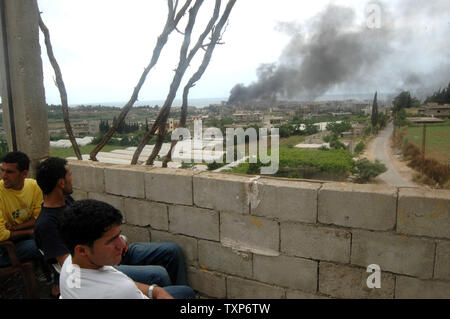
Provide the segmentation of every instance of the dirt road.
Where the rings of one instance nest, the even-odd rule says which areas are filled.
[[[397,156],[392,154],[392,151],[390,138],[393,132],[393,125],[391,121],[384,130],[380,131],[377,137],[368,145],[366,153],[367,158],[373,161],[376,159],[380,160],[388,169],[386,172],[378,176],[374,181],[375,183],[384,184],[400,187],[419,187],[416,183],[412,182],[414,171],[398,159]]]

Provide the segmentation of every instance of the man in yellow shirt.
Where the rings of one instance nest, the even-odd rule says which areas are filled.
[[[28,156],[21,152],[11,152],[2,158],[1,163],[0,200],[0,241],[9,240],[15,242],[16,250],[19,259],[23,261],[42,258],[37,248],[34,238],[34,224],[41,210],[41,206],[43,201],[43,195],[41,190],[34,179],[27,178],[30,162]],[[10,263],[9,257],[5,249],[0,248],[0,267],[8,266]]]

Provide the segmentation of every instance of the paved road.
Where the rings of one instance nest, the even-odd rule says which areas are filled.
[[[417,185],[411,181],[400,174],[398,170],[398,166],[394,165],[390,147],[390,138],[393,132],[393,125],[391,121],[384,130],[379,132],[378,136],[374,139],[370,146],[369,154],[372,154],[373,160],[377,159],[384,163],[389,170],[378,176],[377,179],[382,182],[393,186],[402,187],[417,187]]]

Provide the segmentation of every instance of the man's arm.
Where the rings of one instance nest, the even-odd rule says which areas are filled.
[[[7,226],[7,228],[11,231],[27,230],[30,229],[34,230],[35,221],[37,221],[33,218],[31,218],[31,219],[24,223],[12,226]],[[33,233],[34,232],[30,233],[33,234]]]
[[[151,286],[142,283],[136,282],[135,283],[136,285],[141,292],[148,297],[150,297],[154,299],[174,299],[170,294],[161,287],[156,286],[153,290],[153,296],[149,296],[148,294],[149,288]]]

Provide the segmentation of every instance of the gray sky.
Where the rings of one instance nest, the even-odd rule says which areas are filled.
[[[304,48],[312,47],[317,33],[317,18],[327,9],[329,4],[351,8],[354,15],[351,22],[341,27],[343,32],[374,28],[377,32],[375,36],[380,43],[374,50],[380,49],[379,53],[357,72],[350,72],[345,79],[340,78],[324,87],[319,93],[371,92],[376,91],[395,92],[404,88],[416,90],[447,84],[450,80],[450,40],[450,0],[396,0],[384,3],[355,0],[335,1],[322,0],[310,1],[286,0],[238,0],[230,18],[230,23],[224,37],[225,44],[216,48],[212,61],[203,77],[191,91],[190,98],[228,98],[231,89],[239,82],[247,86],[258,80],[257,70],[261,64],[273,63],[279,66],[286,62],[287,49],[299,44],[297,67],[305,67],[302,63],[307,55]],[[149,63],[156,40],[162,29],[167,13],[166,0],[47,0],[38,0],[43,19],[50,31],[55,55],[62,70],[70,104],[111,102],[128,100],[144,68]],[[174,31],[164,49],[157,66],[150,73],[139,95],[139,101],[165,99],[178,59],[179,47],[182,36]],[[60,104],[59,94],[53,82],[54,73],[48,61],[43,41],[41,41],[47,104]],[[206,0],[197,20],[198,26],[203,25],[210,15],[214,1]],[[379,20],[374,20],[376,12],[366,10],[371,3],[375,3],[381,10]],[[199,60],[192,62],[191,70],[195,71]],[[318,66],[322,72],[328,70],[319,61]],[[192,73],[185,74],[185,82]],[[380,26],[373,25],[380,20]]]

